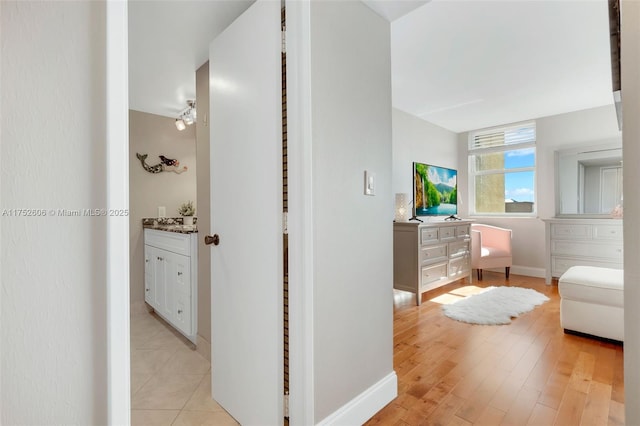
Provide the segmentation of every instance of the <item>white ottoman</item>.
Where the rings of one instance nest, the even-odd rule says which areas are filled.
[[[624,307],[623,270],[586,266],[572,266],[560,277],[558,286],[561,299],[560,312],[561,325],[565,331],[573,331],[624,342]]]

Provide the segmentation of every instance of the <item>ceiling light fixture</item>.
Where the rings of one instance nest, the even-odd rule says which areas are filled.
[[[185,129],[187,125],[190,125],[194,123],[196,119],[196,105],[195,100],[187,100],[187,107],[179,116],[176,120],[175,124],[177,129],[181,131]]]

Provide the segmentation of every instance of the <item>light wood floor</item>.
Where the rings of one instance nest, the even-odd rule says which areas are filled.
[[[496,326],[472,325],[449,319],[442,314],[440,302],[450,300],[473,290],[465,279],[423,295],[423,304],[417,308],[413,294],[395,292],[394,311],[394,366],[399,382],[399,396],[371,419],[368,425],[623,425],[624,419],[623,349],[621,345],[565,334],[559,324],[559,298],[556,284],[547,287],[542,279],[512,275],[509,281],[505,281],[504,274],[485,272],[483,281],[473,281],[474,286],[508,285],[532,288],[546,295],[552,300],[513,320],[510,325]]]

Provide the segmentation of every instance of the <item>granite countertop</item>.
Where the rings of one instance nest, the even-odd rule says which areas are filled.
[[[184,225],[182,217],[177,218],[142,218],[142,224],[144,229],[152,229],[170,232],[182,233],[183,234],[197,233],[197,218],[194,218],[194,225]]]

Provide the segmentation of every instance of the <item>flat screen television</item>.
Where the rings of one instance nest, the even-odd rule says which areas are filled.
[[[428,216],[455,216],[457,213],[457,170],[421,163],[413,162],[413,217]]]

